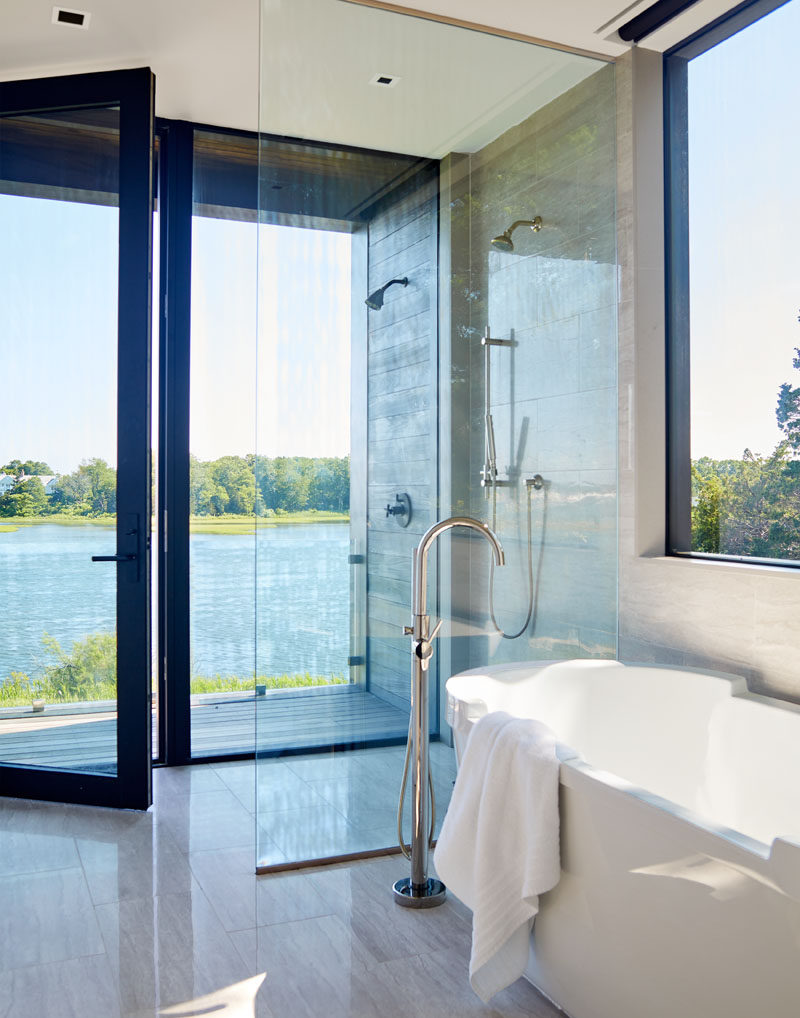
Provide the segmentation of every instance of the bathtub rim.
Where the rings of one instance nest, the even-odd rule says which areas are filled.
[[[574,748],[557,740],[556,749],[560,766],[560,783],[566,787],[574,787],[573,773],[584,775],[614,792],[628,796],[647,807],[656,809],[673,817],[682,824],[687,824],[740,849],[750,860],[754,857],[764,863],[774,863],[783,878],[777,881],[785,893],[800,900],[800,841],[788,835],[777,835],[768,843],[710,820],[697,812],[656,794],[614,773],[602,769],[585,760]],[[659,664],[622,661],[615,659],[555,659],[484,666],[462,671],[449,677],[445,684],[447,697],[472,705],[483,704],[484,713],[489,713],[486,702],[475,696],[460,697],[451,689],[450,682],[464,676],[483,676],[488,678],[510,672],[521,672],[528,666],[532,675],[550,665],[590,660],[605,661],[610,665],[704,675],[729,682],[729,696],[759,704],[763,706],[800,714],[800,705],[749,691],[744,676],[710,669]],[[478,717],[469,720],[473,725]],[[792,890],[784,890],[786,883]]]

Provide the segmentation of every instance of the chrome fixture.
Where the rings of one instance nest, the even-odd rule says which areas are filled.
[[[525,226],[529,227],[535,232],[541,231],[542,223],[541,216],[535,216],[533,220],[520,220],[516,221],[500,235],[491,240],[491,245],[497,249],[506,252],[513,252],[514,246],[510,236],[514,230],[521,226]]]
[[[510,481],[497,479],[496,449],[491,400],[491,356],[490,352],[492,347],[501,347],[512,348],[516,345],[513,339],[496,339],[491,337],[488,324],[480,343],[484,348],[485,412],[484,416],[485,430],[485,454],[484,465],[481,471],[481,485],[484,489],[487,500],[490,489],[494,490],[499,486],[507,486]]]
[[[382,287],[375,291],[366,298],[365,303],[367,307],[373,310],[380,310],[384,303],[384,295],[386,290],[391,286],[395,284],[399,284],[403,286],[407,286],[409,281],[407,277],[400,279],[393,279],[388,282]]]
[[[497,488],[511,488],[519,477],[519,464],[522,454],[522,437],[520,443],[519,460],[516,466],[507,467],[508,479],[499,479],[497,470],[496,447],[491,398],[491,347],[515,348],[517,344],[512,332],[510,339],[498,339],[491,337],[490,329],[487,324],[481,343],[484,349],[484,395],[485,459],[480,474],[480,483],[484,490],[485,498],[492,502],[491,529],[497,530]],[[539,572],[541,564],[547,504],[547,493],[545,489],[545,503],[543,512],[537,580],[534,584],[532,522],[532,491],[545,488],[545,482],[539,473],[525,480],[527,500],[527,569],[529,598],[526,618],[522,627],[516,632],[507,632],[497,623],[494,605],[494,563],[490,568],[488,595],[489,613],[494,630],[505,639],[517,639],[525,633],[534,616],[537,598]]]
[[[486,524],[469,517],[456,516],[436,523],[425,533],[413,553],[412,564],[412,625],[404,628],[404,634],[412,636],[412,695],[409,734],[398,811],[398,831],[401,850],[410,861],[411,876],[398,880],[393,886],[394,899],[399,905],[423,909],[443,904],[447,890],[441,881],[427,877],[428,855],[435,822],[435,805],[428,750],[428,669],[433,650],[433,642],[442,624],[441,619],[431,633],[430,617],[427,613],[427,576],[429,551],[436,539],[445,532],[455,527],[464,527],[480,534],[491,543],[493,551],[493,562],[501,566],[505,564],[504,551],[496,535]],[[411,797],[412,833],[410,849],[404,844],[402,834],[402,811],[410,759],[413,755]],[[428,800],[430,791],[431,808],[429,821]]]
[[[494,604],[494,561],[491,562],[488,590],[488,603],[490,619],[495,630],[502,638],[512,640],[521,637],[527,630],[534,616],[537,603],[546,523],[547,503],[546,483],[539,473],[525,480],[527,499],[527,570],[529,601],[525,620],[521,628],[516,633],[506,632],[497,622]],[[536,579],[534,582],[532,524],[532,491],[544,489],[544,505],[542,518]],[[493,525],[496,525],[496,493],[493,499]]]

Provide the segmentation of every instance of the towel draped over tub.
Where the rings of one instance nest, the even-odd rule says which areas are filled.
[[[554,734],[548,727],[534,720],[515,718],[504,712],[493,712],[478,720],[470,734],[433,859],[440,879],[474,912],[470,976],[471,987],[484,1002],[521,976],[527,963],[531,925],[538,910],[538,896],[556,886],[560,873],[558,796],[559,768]]]

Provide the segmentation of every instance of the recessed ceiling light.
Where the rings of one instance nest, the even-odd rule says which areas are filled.
[[[77,28],[88,29],[91,14],[87,12],[58,7],[53,7],[52,24],[64,25]]]
[[[395,87],[401,79],[399,76],[385,73],[377,73],[370,79],[369,84],[381,87]]]

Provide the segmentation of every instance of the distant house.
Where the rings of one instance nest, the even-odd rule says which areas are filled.
[[[53,494],[58,479],[57,475],[37,475],[44,488],[46,496]]]
[[[27,481],[31,480],[36,476],[43,486],[46,495],[52,495],[55,489],[58,478],[58,475],[21,475],[19,481]],[[17,482],[17,476],[5,474],[0,474],[0,496],[7,494]]]

